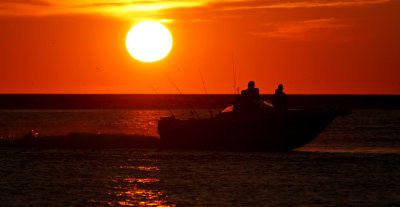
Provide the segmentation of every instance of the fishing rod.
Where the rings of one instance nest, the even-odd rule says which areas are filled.
[[[205,92],[205,94],[209,94],[207,92],[206,84],[202,74],[199,68],[199,72],[203,86],[203,88]]]
[[[204,89],[206,95],[208,95],[207,90],[206,83],[204,78],[200,70],[201,69],[198,69],[201,79],[203,85],[203,89]],[[211,108],[209,108],[209,112],[212,119],[213,117],[213,112]]]
[[[179,88],[169,77],[169,76],[166,75],[167,78],[177,91],[182,95],[183,95],[183,94]]]
[[[156,89],[153,85],[154,84],[151,84],[148,80],[147,82],[153,90],[156,95],[160,95]],[[175,117],[175,116],[173,112],[169,106],[167,109],[171,114],[171,115]]]
[[[234,59],[234,55],[232,51],[232,65],[233,79],[233,85],[234,95],[236,95],[236,77],[235,70]]]
[[[179,93],[180,95],[184,95],[183,94],[179,88],[172,80],[168,75],[164,73],[164,74],[169,81]],[[199,118],[200,120],[200,118],[197,112],[192,105],[188,102],[186,102],[188,106],[189,106],[191,110],[190,112],[196,116],[198,120]]]

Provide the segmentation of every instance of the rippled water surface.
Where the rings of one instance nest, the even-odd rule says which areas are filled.
[[[293,152],[289,153],[253,153],[194,151],[166,151],[131,149],[105,150],[44,150],[22,149],[2,149],[0,161],[2,166],[0,173],[1,191],[0,206],[80,206],[92,205],[109,206],[154,206],[279,206],[283,205],[298,206],[338,206],[346,205],[361,206],[400,205],[399,154]]]
[[[338,117],[318,138],[308,145],[295,151],[286,153],[209,151],[172,151],[153,149],[98,149],[94,150],[66,149],[0,148],[0,206],[400,206],[400,110],[357,110],[347,117]],[[122,132],[130,134],[141,133],[155,134],[155,124],[159,116],[168,115],[168,111],[44,111],[28,111],[2,111],[0,132],[5,136],[34,128],[42,134],[69,133],[78,130],[88,130],[94,133],[99,129],[112,133]],[[191,113],[183,112],[182,116],[191,116]],[[81,123],[70,126],[76,122]]]
[[[101,133],[110,134],[124,134],[129,135],[136,134],[152,136],[157,136],[157,122],[160,117],[170,116],[172,112],[177,118],[186,118],[211,117],[211,113],[215,115],[220,110],[209,110],[199,109],[194,111],[188,110],[168,110],[0,110],[0,137],[20,137],[34,130],[39,132],[41,136],[64,135],[74,133],[92,133],[97,134]]]

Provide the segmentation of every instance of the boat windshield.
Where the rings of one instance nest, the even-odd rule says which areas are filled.
[[[264,101],[260,101],[260,108],[264,109],[265,110],[271,110],[275,108],[270,100],[262,100]],[[221,111],[221,113],[232,112],[234,107],[235,106],[231,105],[225,108],[225,109]]]
[[[232,112],[233,112],[233,105],[231,105],[227,107],[221,111],[221,113]]]

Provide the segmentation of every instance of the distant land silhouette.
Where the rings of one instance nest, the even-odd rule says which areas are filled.
[[[195,108],[223,108],[232,104],[237,95],[201,95],[153,94],[0,94],[0,109],[173,109],[182,109],[194,107]],[[352,109],[400,109],[400,95],[288,95],[289,108],[333,108],[338,107]],[[272,100],[272,94],[270,95],[261,95],[262,98]]]

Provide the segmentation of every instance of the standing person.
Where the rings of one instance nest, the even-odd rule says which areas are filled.
[[[277,90],[276,88],[275,93],[272,100],[272,104],[274,105],[276,110],[281,111],[286,111],[288,107],[288,100],[287,96],[283,91],[283,85],[281,84],[279,84]]]

